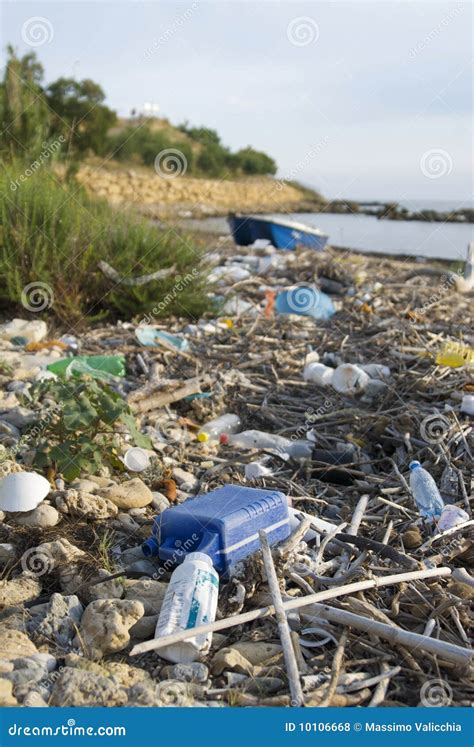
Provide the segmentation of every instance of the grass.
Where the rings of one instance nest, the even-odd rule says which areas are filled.
[[[3,169],[0,180],[0,307],[8,307],[10,314],[16,307],[20,316],[25,316],[25,298],[38,312],[41,302],[24,294],[24,288],[31,283],[42,284],[48,312],[64,323],[76,325],[84,321],[107,317],[130,319],[138,315],[160,317],[173,314],[194,318],[208,309],[206,270],[202,263],[202,252],[190,238],[171,229],[159,229],[130,211],[115,210],[104,201],[89,197],[81,186],[73,180],[58,181],[58,177],[44,166],[27,177],[23,168],[18,162]],[[100,260],[106,261],[116,269],[121,277],[133,278],[175,265],[176,271],[170,277],[138,286],[116,285],[97,268]]]

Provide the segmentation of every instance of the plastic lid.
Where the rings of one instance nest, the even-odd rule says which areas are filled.
[[[228,434],[224,433],[220,435],[219,442],[222,444],[227,444],[228,442]]]
[[[209,440],[209,436],[206,432],[202,431],[197,434],[197,440],[201,442],[205,442]]]
[[[200,552],[193,552],[186,555],[184,562],[190,561],[194,560],[203,562],[212,567],[213,565],[212,560],[207,554]]]
[[[412,470],[421,467],[421,463],[419,461],[413,460],[409,465],[409,469]]]

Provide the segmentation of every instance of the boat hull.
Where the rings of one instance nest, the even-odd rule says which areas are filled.
[[[304,246],[319,251],[324,249],[328,240],[328,236],[309,228],[288,222],[284,223],[242,215],[233,215],[228,217],[228,221],[235,243],[240,246],[246,246],[252,244],[259,239],[265,239],[278,249],[287,250],[293,250],[300,246]]]

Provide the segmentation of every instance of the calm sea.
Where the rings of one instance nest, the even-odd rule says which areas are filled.
[[[432,222],[379,220],[369,215],[356,215],[297,213],[284,215],[285,219],[294,220],[320,229],[329,235],[329,243],[333,246],[368,252],[391,254],[404,254],[416,256],[457,260],[465,260],[467,245],[474,240],[473,224],[438,223]],[[221,235],[230,232],[225,218],[208,218],[200,220],[182,220],[183,226],[193,230],[200,230]],[[418,207],[428,207],[428,203],[419,202]],[[414,202],[406,206],[414,210]],[[436,209],[448,209],[445,205]]]

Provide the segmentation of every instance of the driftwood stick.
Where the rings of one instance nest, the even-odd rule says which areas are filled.
[[[172,403],[179,401],[185,397],[193,394],[200,393],[203,385],[210,383],[211,379],[207,376],[196,377],[186,380],[183,385],[175,389],[156,393],[148,398],[131,404],[132,410],[136,413],[144,413],[154,409],[158,409]]]
[[[443,659],[462,665],[468,665],[473,658],[474,654],[473,650],[416,633],[406,631],[396,626],[376,621],[372,619],[339,609],[320,604],[313,604],[311,608],[311,615],[307,612],[303,615],[308,619],[321,618],[368,633],[378,636],[397,646],[401,645],[412,650],[419,649],[439,656]]]
[[[396,584],[415,580],[451,576],[451,569],[447,567],[440,567],[382,577],[365,581],[357,582],[336,588],[326,590],[300,598],[293,599],[283,602],[283,606],[286,611],[297,609],[319,602],[328,600],[373,588]],[[130,654],[132,656],[173,644],[194,636],[225,629],[255,620],[273,615],[275,611],[274,607],[270,605],[224,619],[196,627],[178,631],[172,634],[138,644],[132,650]],[[466,649],[460,649],[463,653]]]
[[[267,580],[273,603],[286,665],[291,698],[291,706],[298,707],[304,705],[304,700],[296,658],[292,643],[290,630],[284,607],[278,580],[267,535],[262,529],[259,536]]]
[[[358,531],[368,503],[369,497],[367,494],[363,494],[359,500],[356,507],[347,533],[352,536],[357,536]],[[350,559],[350,551],[347,550],[342,553],[340,566],[338,570],[335,574],[335,578],[339,577],[344,574]]]

